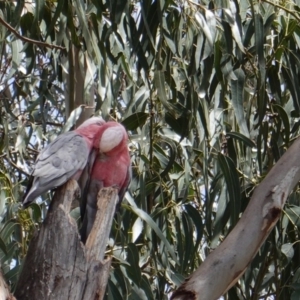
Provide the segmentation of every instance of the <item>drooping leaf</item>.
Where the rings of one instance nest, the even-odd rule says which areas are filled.
[[[229,132],[225,135],[227,136],[241,141],[247,146],[252,148],[257,146],[256,145],[255,142],[250,139],[242,134],[237,132]]]
[[[240,201],[241,196],[240,189],[239,177],[234,164],[231,159],[219,153],[218,158],[220,165],[220,167],[223,173],[227,186],[229,198],[230,199],[231,217],[232,223],[234,224],[237,222],[240,211],[241,202]]]
[[[138,128],[138,127],[142,127],[145,123],[149,116],[147,113],[141,112],[136,112],[128,117],[122,121],[122,123],[126,128],[128,130],[134,130]]]
[[[235,113],[235,114],[239,128],[242,134],[249,138],[249,132],[246,121],[244,111],[244,90],[245,76],[244,72],[240,69],[238,69],[234,71],[235,77],[236,75],[237,80],[231,80],[232,94],[232,102]]]

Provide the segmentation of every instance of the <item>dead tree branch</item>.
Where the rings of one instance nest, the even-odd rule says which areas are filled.
[[[110,188],[106,188],[101,190],[98,195],[98,210],[95,223],[89,238],[85,247],[81,242],[76,223],[69,214],[72,202],[79,195],[79,189],[76,181],[72,180],[57,190],[49,208],[46,218],[40,229],[32,239],[16,290],[15,295],[18,300],[25,300],[29,299],[34,300],[40,299],[49,300],[65,300],[102,299],[105,293],[107,283],[110,271],[111,258],[104,259],[104,255],[109,233],[113,219],[116,204],[118,200],[117,190]]]
[[[40,47],[44,47],[54,49],[65,50],[66,48],[61,46],[49,44],[47,43],[31,39],[23,36],[15,29],[11,26],[4,20],[0,17],[0,23],[2,24],[10,31],[21,40],[22,40],[25,42],[26,42],[40,46]]]
[[[218,248],[214,250],[200,266],[174,293],[171,299],[176,300],[216,300],[232,287],[243,274],[280,217],[284,205],[290,193],[300,179],[300,138],[298,138],[274,166],[265,178],[255,190],[250,202],[241,218],[235,227]]]

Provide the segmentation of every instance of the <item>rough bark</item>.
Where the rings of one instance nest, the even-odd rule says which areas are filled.
[[[72,202],[79,193],[79,189],[76,181],[72,180],[57,190],[49,208],[46,218],[40,229],[32,239],[16,290],[15,295],[18,300],[29,299],[60,300],[102,299],[105,293],[107,283],[109,275],[111,260],[110,258],[104,260],[104,255],[109,233],[113,219],[115,208],[118,201],[117,190],[110,188],[106,188],[101,190],[98,195],[98,210],[95,223],[90,236],[85,247],[81,242],[76,223],[69,214]]]
[[[76,123],[77,127],[93,115],[95,110],[95,106],[94,93],[95,87],[93,81],[93,77],[89,73],[91,72],[88,66],[87,58],[84,57],[84,53],[78,48],[70,43],[67,57],[62,57],[62,62],[65,67],[69,72],[68,73],[64,72],[62,74],[65,87],[64,92],[65,98],[66,112],[66,118],[68,118],[74,109],[78,108],[81,105],[84,109],[78,114],[81,114],[75,117],[79,118]],[[90,85],[90,89],[86,90],[87,85]],[[89,62],[91,64],[93,63]]]
[[[238,223],[219,247],[210,254],[204,262],[173,294],[171,299],[175,300],[191,300],[195,299],[202,300],[212,300],[217,299],[236,283],[245,271],[248,266],[280,217],[282,209],[288,196],[300,179],[300,165],[299,160],[300,138],[293,143],[293,144],[280,159],[257,188],[256,188],[247,208]]]

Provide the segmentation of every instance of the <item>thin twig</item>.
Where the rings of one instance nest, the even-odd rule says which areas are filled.
[[[54,126],[59,127],[63,127],[64,125],[60,123],[52,122],[45,122],[46,125]],[[43,122],[35,121],[34,123],[35,125],[39,125],[43,124]],[[26,125],[29,126],[29,125],[30,124]]]
[[[263,0],[261,1],[269,4],[273,6],[286,12],[290,14],[299,22],[300,22],[300,18],[298,16],[295,12],[284,7],[280,5],[273,3],[273,1]]]
[[[28,178],[30,175],[30,174],[23,170],[14,163],[13,161],[6,157],[2,157],[10,164],[21,173],[24,175],[26,175]]]
[[[53,49],[53,48],[63,50],[67,49],[66,48],[61,46],[54,45],[47,43],[31,39],[23,36],[16,30],[0,17],[0,23],[2,24],[15,35],[20,39],[26,42],[38,45],[38,46],[45,47]]]

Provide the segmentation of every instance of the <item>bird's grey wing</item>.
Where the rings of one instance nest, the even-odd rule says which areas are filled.
[[[25,196],[23,203],[25,205],[31,202],[38,196],[48,190],[61,185],[65,183],[68,179],[76,177],[77,173],[79,175],[86,165],[90,150],[87,143],[83,137],[75,132],[69,132],[59,136],[56,140],[51,143],[44,149],[40,153],[37,159],[32,175],[34,177],[31,188]]]
[[[67,173],[69,177],[68,179],[75,175],[78,170],[83,170],[87,162],[89,154],[89,149],[87,144],[84,138],[80,135],[74,132],[70,132],[60,136],[52,143],[47,146],[40,154],[37,159],[33,174],[34,177],[39,177],[49,181],[53,180],[55,183],[60,177],[64,177]]]

